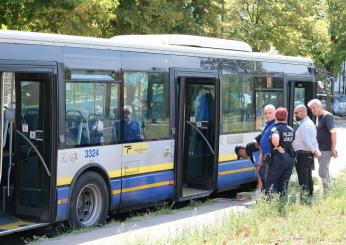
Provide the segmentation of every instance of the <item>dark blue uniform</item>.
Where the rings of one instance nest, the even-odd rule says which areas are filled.
[[[271,131],[275,124],[275,119],[274,119],[271,121],[266,123],[264,127],[261,132],[260,136],[258,136],[259,138],[259,142],[263,157],[267,154],[271,152],[271,145],[270,143]],[[267,170],[267,166],[264,164],[263,163],[259,170],[259,175],[261,179],[263,185],[265,188],[265,183],[266,177],[265,177]]]
[[[295,137],[295,133],[293,129],[285,123],[279,121],[272,129],[272,133],[278,133],[280,137],[279,145],[286,151],[282,154],[275,150],[273,150],[274,147],[271,143],[271,156],[272,154],[271,164],[269,164],[266,175],[265,188],[267,193],[270,192],[285,194],[291,174],[295,164],[295,155],[292,143]]]

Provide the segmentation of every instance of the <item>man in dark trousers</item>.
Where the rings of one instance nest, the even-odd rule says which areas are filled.
[[[331,157],[337,158],[336,143],[336,131],[332,114],[327,111],[323,110],[323,107],[321,101],[317,99],[313,99],[307,104],[310,108],[313,115],[316,116],[317,140],[319,147],[320,152],[321,150],[321,156],[318,160],[319,164],[319,175],[322,180],[323,191],[324,195],[328,190],[328,188],[330,181],[329,166]]]
[[[265,186],[265,177],[267,169],[268,166],[264,163],[264,159],[267,154],[271,152],[271,147],[270,143],[271,131],[275,124],[275,107],[271,104],[269,104],[264,107],[265,122],[266,121],[265,125],[262,130],[260,135],[256,138],[259,142],[260,153],[257,167],[256,167],[260,177],[262,185]]]
[[[313,190],[312,171],[314,164],[314,157],[320,158],[321,154],[319,150],[317,141],[316,137],[317,133],[316,128],[312,120],[308,117],[307,112],[307,108],[303,105],[298,105],[294,110],[295,119],[299,124],[298,128],[295,135],[295,139],[293,142],[293,146],[296,153],[296,157],[297,161],[295,165],[298,177],[299,184],[303,190],[307,191],[311,197],[313,194]]]
[[[266,164],[268,165],[266,173],[265,188],[267,194],[274,193],[280,193],[280,196],[286,196],[287,192],[288,184],[290,178],[295,164],[295,157],[294,150],[292,144],[294,140],[295,136],[294,130],[289,126],[287,124],[288,113],[286,108],[279,107],[275,112],[275,125],[272,129],[271,142],[271,160]]]

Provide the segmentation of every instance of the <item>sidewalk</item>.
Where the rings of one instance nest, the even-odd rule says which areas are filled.
[[[212,226],[220,221],[221,218],[232,213],[247,212],[252,201],[250,200],[239,201],[226,198],[217,198],[206,202],[198,207],[186,209],[175,210],[170,214],[157,216],[137,217],[143,220],[131,221],[127,221],[124,223],[112,223],[104,227],[98,228],[84,232],[75,232],[71,234],[64,235],[51,239],[32,243],[32,244],[57,245],[79,244],[80,245],[103,245],[126,244],[167,238],[172,238],[178,235],[185,230],[192,226],[198,229],[207,226]]]

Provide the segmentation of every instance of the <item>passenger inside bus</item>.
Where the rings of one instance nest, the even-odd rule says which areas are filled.
[[[104,123],[103,114],[101,106],[97,105],[95,107],[95,113],[88,116],[88,123],[90,135],[90,144],[94,144],[103,145],[104,143]]]
[[[89,135],[87,131],[89,131],[87,121],[87,112],[84,112],[80,110],[67,110],[66,113],[66,130],[67,144],[70,145],[84,145],[90,143],[90,140]]]
[[[143,135],[141,130],[141,126],[139,122],[133,119],[132,118],[132,107],[129,105],[125,105],[123,109],[124,117],[124,142],[129,142],[142,141],[143,139]],[[114,137],[117,143],[120,141],[120,134],[121,124],[119,120],[116,120],[114,126]]]

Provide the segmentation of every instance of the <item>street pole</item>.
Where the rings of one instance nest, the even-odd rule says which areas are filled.
[[[346,59],[344,62],[344,76],[342,80],[342,93],[345,94],[346,92],[345,84],[346,80]]]
[[[222,11],[221,16],[221,31],[223,37],[224,31],[224,25],[223,27],[224,23],[224,0],[222,0],[221,5],[222,10],[221,8]]]

